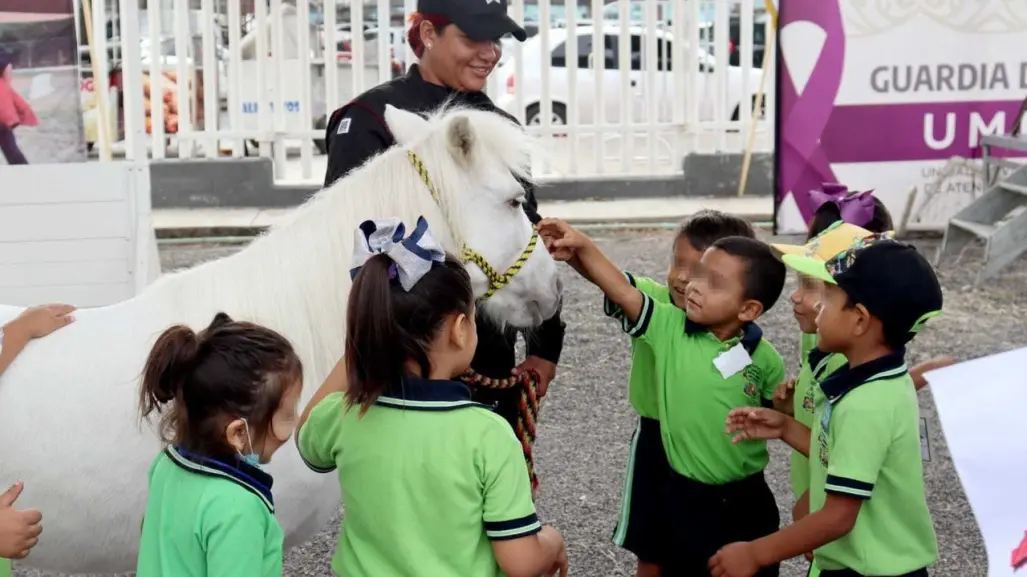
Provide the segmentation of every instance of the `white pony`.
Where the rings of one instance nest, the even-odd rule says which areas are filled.
[[[410,228],[424,214],[435,237],[456,255],[462,243],[477,251],[500,273],[515,262],[529,242],[533,230],[521,207],[524,193],[514,174],[525,179],[533,141],[521,128],[492,113],[453,107],[425,118],[389,107],[385,118],[398,143],[299,207],[290,218],[234,255],[161,278],[135,298],[112,306],[77,311],[77,322],[41,340],[32,342],[0,379],[0,487],[22,479],[26,486],[17,506],[38,508],[44,515],[43,538],[24,563],[41,569],[73,573],[120,572],[134,569],[146,497],[148,467],[161,447],[153,428],[138,419],[138,381],[146,356],[158,335],[171,324],[184,323],[201,330],[219,310],[239,320],[252,320],[281,332],[293,343],[305,366],[304,403],[343,354],[350,262],[355,229],[366,218],[400,217]],[[275,454],[268,471],[273,474],[277,514],[291,546],[308,541],[340,507],[336,476],[312,474],[302,463],[292,442]],[[557,311],[560,288],[555,264],[540,242],[519,273],[481,306],[495,322],[526,328],[536,326]],[[435,202],[408,156],[410,150],[419,157],[441,198]],[[468,264],[477,296],[489,288],[484,273]],[[22,309],[0,306],[0,324]]]

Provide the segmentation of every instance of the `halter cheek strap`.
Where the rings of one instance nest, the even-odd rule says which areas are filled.
[[[484,273],[489,282],[489,287],[480,300],[486,300],[510,282],[515,275],[521,270],[537,246],[538,238],[537,227],[533,226],[532,233],[527,245],[512,265],[504,273],[499,273],[485,258],[481,253],[465,245],[461,246],[461,257],[464,262],[472,262]],[[408,158],[432,196],[436,203],[441,205],[441,199],[429,176],[426,168],[417,155],[412,151],[408,151]]]

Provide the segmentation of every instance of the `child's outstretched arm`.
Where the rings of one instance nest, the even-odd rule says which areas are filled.
[[[497,426],[485,431],[478,440],[484,466],[480,469],[482,474],[483,502],[482,518],[486,537],[490,540],[496,561],[504,573],[510,577],[534,577],[556,575],[567,576],[567,556],[563,538],[556,530],[539,522],[534,505],[527,467],[521,446],[504,422]]]
[[[504,541],[493,541],[492,544],[497,563],[504,573],[510,577],[532,577],[556,575],[567,577],[567,559],[566,550],[562,536],[550,526],[543,526],[540,532],[536,534]]]
[[[924,373],[949,366],[955,363],[955,359],[947,356],[940,356],[925,361],[909,369],[909,373],[914,383],[916,391],[919,391],[928,384],[924,376]]]
[[[71,313],[76,310],[75,306],[60,304],[51,304],[26,309],[23,313],[0,328],[0,374],[2,374],[31,340],[48,335],[58,329],[71,323],[74,319]]]
[[[549,218],[541,220],[538,225],[539,231],[554,258],[568,263],[584,278],[599,287],[609,300],[621,308],[626,318],[631,322],[637,321],[642,311],[644,300],[641,292],[631,285],[623,273],[599,248],[593,240],[561,220]]]
[[[742,407],[731,410],[728,414],[726,422],[726,433],[735,435],[732,441],[736,443],[757,439],[780,439],[805,456],[809,457],[811,429],[807,427],[792,417],[775,410],[767,408]]]
[[[345,357],[342,357],[333,368],[322,384],[307,404],[297,424],[296,429],[298,431],[308,419],[312,410],[327,396],[337,392],[344,392],[347,390],[348,378]]]
[[[856,522],[863,500],[855,497],[829,493],[821,509],[772,534],[754,541],[732,543],[720,549],[708,562],[713,575],[732,577],[750,577],[756,574],[760,569],[803,554],[840,538],[849,533]]]

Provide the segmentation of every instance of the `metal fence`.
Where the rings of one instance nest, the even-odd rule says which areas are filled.
[[[405,71],[415,57],[404,43],[404,17],[415,9],[416,0],[380,0],[375,4],[273,0],[253,3],[243,0],[149,0],[145,8],[123,0],[118,7],[118,25],[112,26],[104,2],[94,3],[93,29],[97,31],[93,52],[108,69],[112,53],[120,57],[124,139],[114,147],[129,156],[147,154],[154,159],[257,155],[274,158],[277,181],[321,181],[324,173],[323,139],[326,115],[360,93]],[[565,0],[563,4],[511,0],[510,15],[534,34],[525,43],[503,40],[504,57],[490,77],[486,92],[543,139],[549,153],[536,160],[536,174],[544,178],[623,177],[677,173],[688,153],[742,153],[749,141],[754,100],[762,80],[763,40],[773,34],[761,0]],[[770,56],[765,86],[764,117],[756,125],[756,151],[773,148],[774,59]],[[106,77],[97,88],[106,93]]]

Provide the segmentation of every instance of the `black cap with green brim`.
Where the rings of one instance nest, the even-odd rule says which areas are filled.
[[[881,235],[871,237],[859,239],[849,248],[826,262],[809,256],[786,254],[782,258],[786,265],[803,274],[837,286],[846,292],[852,301],[865,307],[869,313],[880,320],[887,334],[906,333],[906,343],[921,329],[926,321],[941,314],[943,299],[940,283],[931,264],[912,246]]]

